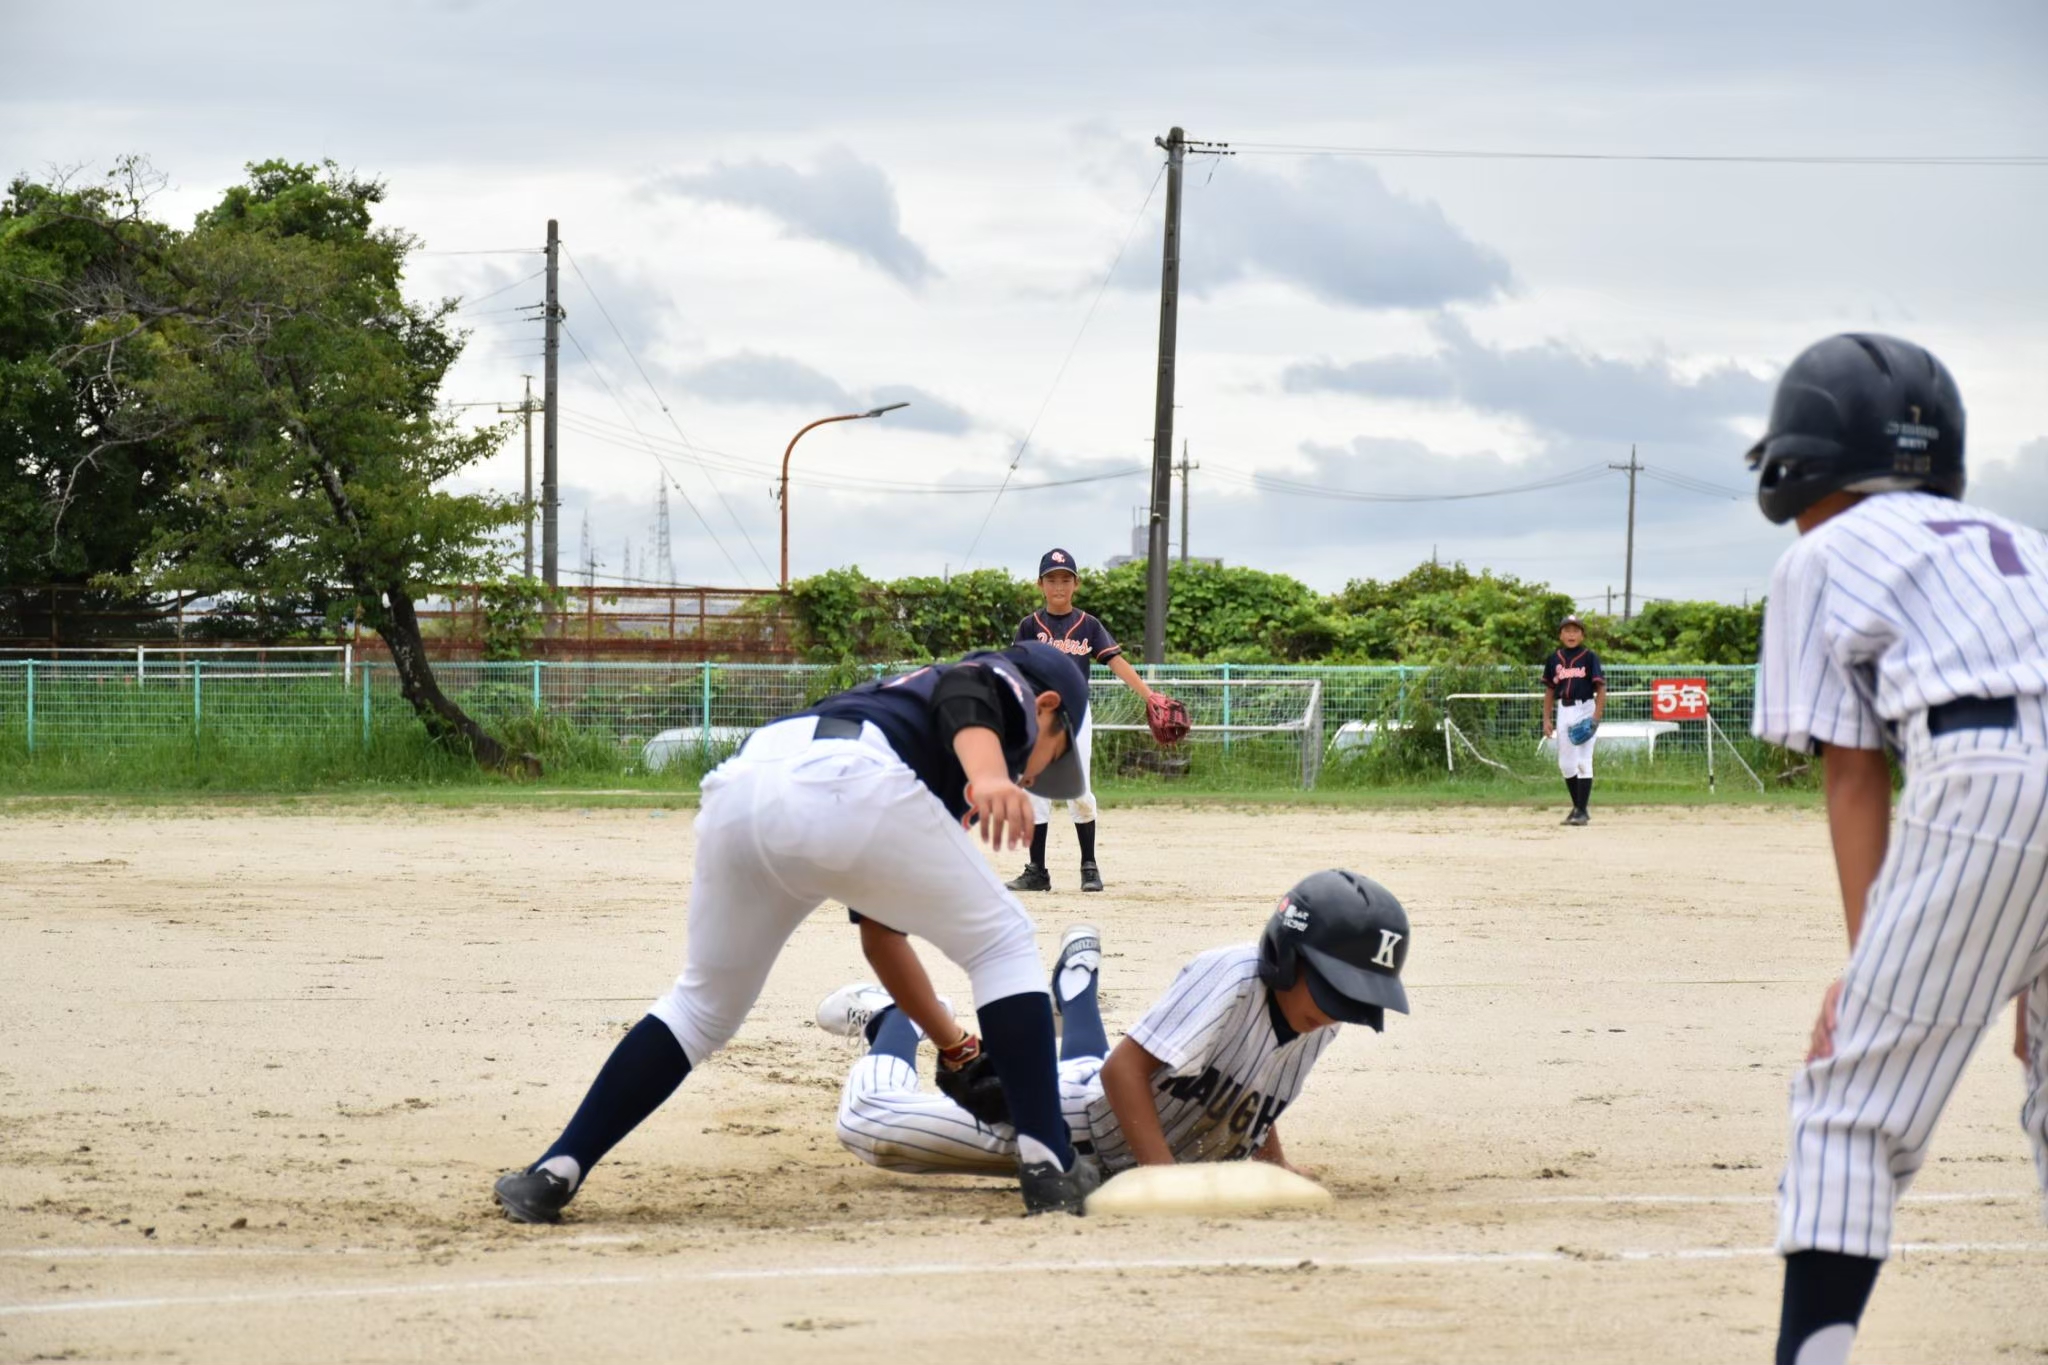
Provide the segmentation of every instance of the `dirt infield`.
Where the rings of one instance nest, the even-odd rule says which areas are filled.
[[[1106,1013],[1129,1023],[1192,951],[1248,937],[1295,875],[1334,863],[1375,872],[1413,914],[1412,1017],[1340,1038],[1283,1124],[1290,1154],[1338,1195],[1328,1216],[1187,1223],[1021,1220],[1013,1188],[974,1179],[916,1180],[872,1172],[838,1149],[830,1122],[850,1051],[809,1022],[817,998],[863,971],[844,916],[820,912],[794,939],[746,1031],[597,1172],[561,1228],[514,1228],[490,1208],[490,1178],[546,1145],[621,1029],[636,1019],[679,962],[691,833],[686,813],[349,810],[17,816],[0,820],[0,1360],[886,1360],[890,1365],[1006,1359],[1269,1361],[1765,1361],[1774,1338],[1778,1263],[1768,1252],[1786,1083],[1841,939],[1821,818],[1783,810],[1608,810],[1586,831],[1525,811],[1107,811],[1104,896],[1073,895],[1071,833],[1054,828],[1055,893],[1031,900],[1046,947],[1074,917],[1104,925]],[[2016,1117],[2020,1090],[2006,1022],[1966,1077],[1900,1222],[1903,1249],[1882,1278],[1858,1358],[1938,1362],[2048,1360],[2048,1246]],[[965,1002],[964,977],[935,962],[941,987]]]

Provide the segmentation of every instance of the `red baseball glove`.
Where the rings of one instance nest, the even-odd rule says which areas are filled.
[[[1175,745],[1187,736],[1191,727],[1188,711],[1182,701],[1154,691],[1148,698],[1146,707],[1148,724],[1156,741],[1162,745]]]

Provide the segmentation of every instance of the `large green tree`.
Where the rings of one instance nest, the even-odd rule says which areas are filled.
[[[248,177],[182,232],[152,222],[138,193],[63,205],[51,218],[98,232],[111,257],[66,295],[82,334],[57,357],[70,374],[102,373],[119,394],[107,421],[115,436],[161,444],[176,460],[165,513],[152,518],[127,579],[140,587],[232,594],[275,602],[333,588],[385,640],[404,695],[435,738],[466,745],[487,765],[505,762],[504,748],[440,690],[424,648],[414,601],[430,585],[490,578],[500,563],[495,534],[520,516],[518,504],[487,495],[451,493],[442,484],[489,453],[502,433],[458,430],[439,403],[440,384],[463,346],[448,301],[421,305],[405,298],[401,278],[414,238],[373,221],[384,186],[337,169],[273,161],[249,166]]]
[[[18,178],[0,199],[0,634],[78,643],[96,621],[117,620],[124,634],[145,631],[163,608],[154,598],[98,583],[105,575],[128,576],[152,524],[166,515],[177,459],[167,443],[150,437],[148,424],[121,421],[130,394],[120,377],[101,368],[63,363],[75,354],[92,312],[77,305],[93,280],[111,272],[145,232],[122,207],[134,188],[119,178],[105,185],[44,184]]]

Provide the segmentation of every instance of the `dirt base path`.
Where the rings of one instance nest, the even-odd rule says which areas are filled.
[[[1071,833],[1055,826],[1055,893],[1030,899],[1047,950],[1073,918],[1103,925],[1111,1029],[1132,1021],[1193,951],[1250,937],[1295,876],[1331,864],[1371,871],[1401,894],[1413,914],[1412,1017],[1340,1038],[1285,1121],[1289,1151],[1339,1196],[1327,1216],[1186,1223],[1020,1220],[1014,1189],[992,1181],[894,1178],[862,1167],[831,1136],[836,1093],[853,1053],[809,1022],[817,999],[864,970],[844,916],[822,911],[796,936],[743,1035],[598,1170],[561,1228],[511,1227],[489,1205],[490,1179],[545,1147],[608,1050],[679,964],[691,834],[685,813],[350,810],[23,817],[0,826],[0,1360],[883,1360],[898,1365],[1036,1356],[1199,1361],[1768,1360],[1780,1264],[1768,1253],[1787,1079],[1841,944],[1823,823],[1813,814],[1758,810],[1611,810],[1581,832],[1534,811],[1107,811],[1104,896],[1075,895]],[[1881,1280],[1858,1358],[1937,1362],[2048,1359],[2048,1246],[2015,1113],[2021,1095],[2006,1022],[1967,1075],[1900,1221],[1903,1250]],[[940,986],[965,1004],[965,978],[938,961]]]

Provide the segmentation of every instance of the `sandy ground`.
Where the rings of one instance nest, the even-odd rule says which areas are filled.
[[[888,1360],[892,1365],[1016,1358],[1233,1361],[1766,1361],[1774,1335],[1779,1264],[1768,1252],[1786,1083],[1841,938],[1819,816],[1772,810],[1608,810],[1585,832],[1530,811],[1108,811],[1103,820],[1108,895],[1073,894],[1071,833],[1055,830],[1056,893],[1031,900],[1045,947],[1077,916],[1105,926],[1110,1023],[1130,1022],[1191,952],[1249,936],[1298,874],[1336,863],[1372,871],[1402,895],[1413,915],[1412,1017],[1340,1038],[1283,1124],[1290,1152],[1338,1195],[1329,1215],[1208,1222],[1022,1221],[1013,1189],[989,1180],[914,1180],[870,1171],[837,1148],[830,1121],[850,1051],[810,1023],[817,999],[861,971],[855,935],[829,910],[799,932],[743,1036],[599,1169],[560,1228],[514,1228],[493,1213],[489,1181],[545,1146],[605,1054],[679,962],[691,835],[684,813],[379,810],[23,815],[0,818],[0,1360]],[[2048,1360],[2048,1247],[2017,1122],[2018,1076],[2002,1031],[1972,1066],[1901,1219],[1902,1250],[1883,1276],[1857,1358],[1938,1362]],[[940,985],[965,1001],[964,979],[940,962]]]

